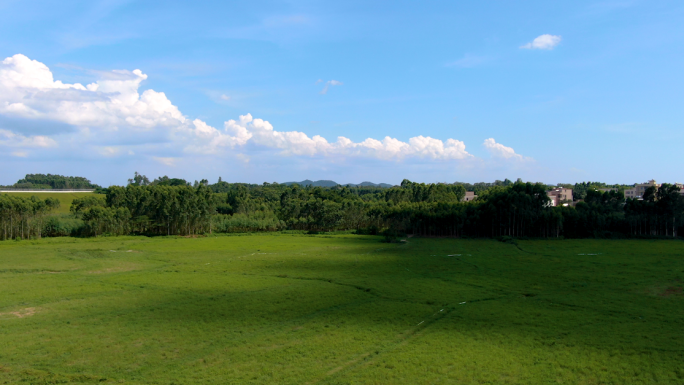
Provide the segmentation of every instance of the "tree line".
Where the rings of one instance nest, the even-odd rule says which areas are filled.
[[[83,177],[77,177],[47,174],[27,174],[24,178],[19,180],[13,185],[3,187],[8,187],[20,189],[98,189],[102,187],[92,183],[91,181]]]
[[[258,185],[220,181],[213,185],[204,180],[191,184],[181,179],[162,177],[151,181],[137,172],[126,187],[114,186],[104,189],[105,195],[93,195],[74,200],[70,210],[70,220],[80,223],[77,227],[60,226],[58,219],[43,220],[50,204],[34,199],[30,209],[20,208],[23,203],[12,203],[14,208],[2,210],[2,225],[10,229],[3,239],[47,235],[67,235],[96,236],[104,234],[193,235],[220,232],[246,232],[292,230],[319,232],[338,230],[353,230],[360,234],[386,234],[389,238],[405,234],[457,237],[561,237],[575,238],[596,237],[653,236],[677,237],[684,222],[684,199],[675,185],[663,184],[660,188],[650,187],[644,195],[643,200],[626,199],[621,191],[603,192],[589,186],[582,194],[586,197],[574,206],[552,207],[545,184],[504,181],[478,191],[478,198],[470,202],[463,201],[468,186],[461,184],[425,184],[404,180],[400,185],[389,188],[340,186],[330,188],[269,183]],[[2,203],[12,201],[4,194]]]
[[[32,237],[41,238],[44,233],[45,218],[51,211],[59,207],[60,201],[54,198],[49,198],[42,200],[35,197],[26,198],[14,196],[7,194],[0,194],[0,237],[2,240],[13,239],[28,239]]]

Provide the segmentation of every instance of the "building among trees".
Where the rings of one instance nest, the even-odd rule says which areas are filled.
[[[656,190],[660,188],[662,184],[658,184],[655,180],[649,180],[648,182],[639,184],[635,184],[633,188],[624,190],[624,194],[626,199],[643,199],[645,193],[648,188],[652,187],[656,189]],[[680,183],[676,183],[673,185],[680,188],[680,194],[684,195],[684,185]],[[605,192],[606,191],[613,190],[611,189],[598,189]]]
[[[474,191],[466,191],[464,196],[463,199],[464,202],[469,202],[474,200],[478,197],[475,193]]]
[[[550,200],[550,205],[554,207],[563,205],[567,205],[573,201],[573,189],[567,188],[556,188],[546,192]]]
[[[655,187],[657,190],[660,186],[660,184],[657,184],[655,180],[650,180],[646,183],[634,184],[634,188],[625,190],[624,192],[625,198],[642,199],[646,190],[650,187]]]

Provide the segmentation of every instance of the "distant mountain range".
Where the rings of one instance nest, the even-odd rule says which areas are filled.
[[[300,182],[286,182],[282,184],[288,185],[297,184],[301,186],[306,186],[310,185],[316,187],[334,187],[340,184],[336,182],[331,180],[324,180],[312,181],[308,179]],[[356,184],[349,183],[341,186],[354,187],[372,187],[389,188],[394,186],[392,184],[382,183],[378,183],[378,184],[366,181]]]

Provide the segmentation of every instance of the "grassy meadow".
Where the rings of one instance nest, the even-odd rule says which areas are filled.
[[[26,198],[30,198],[31,196],[35,196],[40,199],[55,198],[60,200],[60,207],[52,211],[51,214],[62,214],[69,213],[71,204],[74,199],[95,194],[91,192],[65,192],[61,193],[51,192],[41,192],[37,193],[29,192],[3,192],[2,194]],[[103,197],[104,197],[104,194],[96,194]]]
[[[198,238],[164,237],[53,238],[36,241],[3,241],[0,249],[0,383],[34,383],[216,384],[221,383],[339,384],[434,383],[483,384],[684,384],[684,242],[661,240],[581,240],[521,241],[516,245],[489,240],[468,240],[412,238],[401,244],[388,244],[373,236],[272,233]]]

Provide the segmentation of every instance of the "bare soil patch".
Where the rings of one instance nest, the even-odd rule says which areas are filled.
[[[139,269],[139,265],[135,264],[128,264],[121,266],[117,266],[105,268],[104,269],[88,271],[87,273],[90,274],[105,274],[114,273],[127,272],[137,270]]]
[[[663,292],[658,295],[662,297],[679,296],[684,295],[684,288],[680,286],[671,286],[666,288]]]
[[[23,318],[27,317],[32,316],[38,311],[35,307],[28,307],[30,308],[26,308],[11,312],[0,313],[0,316],[5,316],[10,315],[15,316],[19,318]]]

